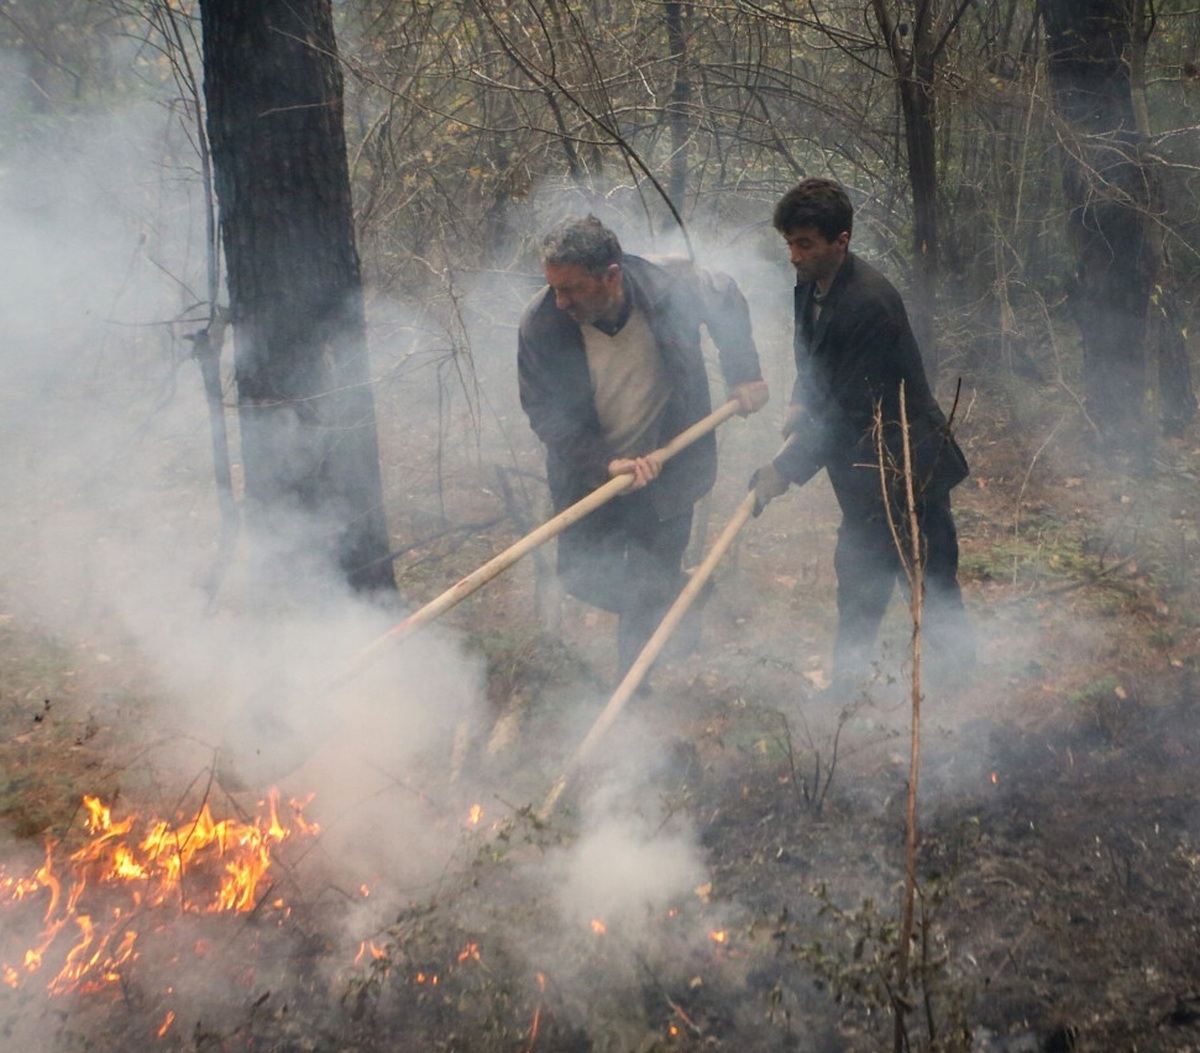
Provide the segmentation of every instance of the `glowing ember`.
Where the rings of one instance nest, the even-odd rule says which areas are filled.
[[[727,933],[723,930],[710,931],[709,936],[712,941],[719,944],[724,944],[727,940]]]
[[[163,1022],[159,1028],[157,1033],[158,1037],[162,1037],[167,1033],[175,1019],[175,1013],[172,1011],[168,1011]]]
[[[590,925],[593,932],[597,934],[604,934],[606,931],[606,927],[604,923],[597,919],[592,919]]]
[[[480,804],[475,804],[470,807],[468,818],[468,824],[472,826],[478,825],[481,821],[483,817],[483,808]]]
[[[387,955],[387,951],[379,947],[373,941],[365,940],[361,944],[358,953],[355,958],[355,964],[361,964],[369,954],[372,959],[377,960],[384,959]]]
[[[290,827],[280,821],[277,794],[272,791],[263,813],[248,822],[215,819],[206,803],[196,815],[175,825],[159,819],[144,822],[140,833],[133,832],[141,821],[135,814],[118,821],[97,797],[85,796],[87,842],[63,860],[55,858],[56,844],[48,844],[44,863],[29,877],[9,877],[0,870],[0,910],[40,897],[45,899],[43,930],[35,946],[25,950],[22,964],[25,974],[37,971],[62,934],[74,932],[74,944],[62,954],[60,969],[47,986],[51,992],[92,991],[121,979],[121,969],[136,958],[137,929],[132,924],[137,913],[166,907],[187,913],[249,912],[256,909],[267,891],[272,848],[297,833],[312,837],[319,829],[301,819],[302,804],[293,801]],[[8,962],[0,965],[0,977],[10,986],[19,986],[22,970]],[[275,898],[273,906],[283,908],[283,900]]]
[[[477,944],[473,943],[469,943],[458,955],[457,962],[462,963],[471,960],[480,961],[480,952]]]
[[[540,1022],[542,1011],[542,1003],[540,999],[535,1009],[530,1028],[527,1050],[531,1051],[535,1048],[537,1041],[540,1028]],[[545,975],[540,971],[536,973],[536,979],[540,993],[544,994],[545,990]]]

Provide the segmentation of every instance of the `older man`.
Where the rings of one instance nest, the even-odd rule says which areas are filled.
[[[547,285],[532,298],[519,325],[518,365],[521,402],[534,431],[546,447],[548,480],[555,509],[562,510],[617,474],[632,473],[633,487],[560,534],[558,545],[558,571],[568,594],[618,615],[618,667],[623,677],[686,580],[680,565],[691,533],[693,504],[710,490],[716,474],[716,442],[710,433],[663,465],[650,454],[713,409],[701,346],[701,327],[711,335],[730,394],[739,400],[742,414],[754,413],[768,401],[745,300],[731,277],[694,267],[687,259],[652,260],[624,253],[616,235],[593,216],[568,220],[544,236],[541,258]]]

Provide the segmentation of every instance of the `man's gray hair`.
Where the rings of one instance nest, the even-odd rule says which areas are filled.
[[[543,265],[578,265],[594,276],[601,276],[612,263],[619,263],[622,253],[622,248],[617,235],[592,214],[582,218],[571,218],[558,224],[543,237],[541,248],[541,261]]]

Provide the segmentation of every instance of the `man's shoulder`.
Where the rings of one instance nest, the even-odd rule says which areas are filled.
[[[668,276],[678,276],[695,271],[694,261],[688,256],[681,254],[646,254],[639,256],[632,256],[626,257],[632,261],[636,261],[636,265],[644,265],[648,271],[656,273],[661,272]]]
[[[739,292],[736,281],[723,271],[700,266],[688,255],[666,255],[626,256],[622,262],[632,282],[640,291],[643,302],[653,308],[671,305],[674,309],[703,314],[712,309],[704,305],[723,303],[730,294]]]
[[[654,291],[668,289],[687,269],[691,269],[691,262],[685,257],[657,255],[638,255],[626,253],[621,260],[621,266],[630,279],[645,289]]]
[[[899,293],[892,282],[880,269],[857,254],[849,253],[847,257],[849,285],[869,294],[886,296],[899,297]]]
[[[653,313],[657,313],[679,298],[680,291],[695,283],[693,278],[690,282],[687,275],[696,273],[690,261],[685,257],[643,256],[625,253],[621,259],[621,267],[634,291],[635,301]]]

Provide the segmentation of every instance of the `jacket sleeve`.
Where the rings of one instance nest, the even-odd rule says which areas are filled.
[[[736,282],[728,275],[721,272],[696,269],[695,276],[700,317],[718,351],[720,367],[727,386],[731,389],[745,383],[762,380],[762,374],[747,302]]]
[[[825,427],[808,411],[799,416],[783,447],[772,461],[781,475],[794,485],[801,486],[807,482],[825,465],[827,457],[827,436]]]
[[[888,385],[886,374],[887,351],[897,339],[894,321],[882,305],[869,301],[840,304],[834,323],[838,327],[825,337],[825,347],[837,349],[832,360],[825,351],[822,363],[810,354],[797,352],[797,374],[790,401],[801,408],[787,443],[774,462],[781,475],[800,486],[836,457],[862,457],[873,433],[876,405]]]

